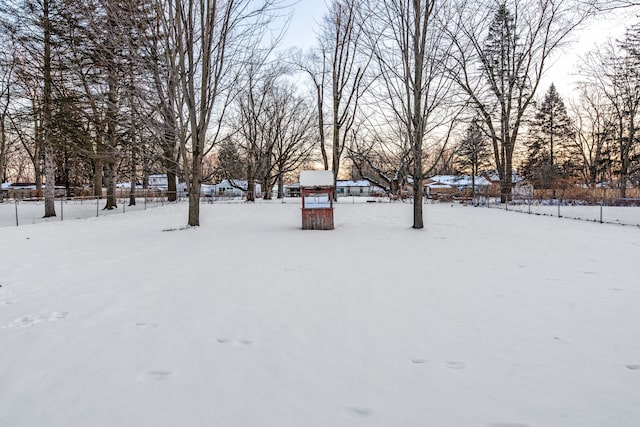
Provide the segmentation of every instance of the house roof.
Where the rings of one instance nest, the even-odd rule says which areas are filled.
[[[427,185],[433,188],[433,184],[437,183],[440,184],[447,185],[451,187],[472,187],[472,177],[467,175],[437,175],[427,179]],[[480,187],[485,186],[489,186],[491,185],[490,181],[483,177],[477,176],[475,178],[475,185]]]
[[[485,174],[489,181],[494,182],[499,182],[500,180],[498,172],[494,170],[490,171],[487,171]],[[516,172],[518,171],[514,170],[512,172],[512,183],[516,183],[521,181],[524,179]]]
[[[336,183],[337,187],[370,187],[371,183],[367,180],[340,180]]]

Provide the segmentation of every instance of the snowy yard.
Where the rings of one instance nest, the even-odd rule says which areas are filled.
[[[136,198],[136,205],[129,206],[129,198],[118,198],[118,208],[111,210],[103,210],[106,203],[106,199],[83,198],[64,200],[56,199],[54,205],[56,212],[56,217],[44,218],[44,201],[36,201],[6,199],[0,204],[0,227],[33,224],[80,219],[133,212],[163,206],[167,203],[164,197]]]
[[[335,231],[300,231],[300,205],[274,203],[201,205],[201,228],[185,229],[187,204],[96,218],[0,228],[0,426],[94,427],[129,426],[282,426],[587,427],[638,427],[640,421],[640,228],[453,205],[425,205],[425,230],[411,230],[411,205],[400,203],[338,203],[335,212]]]

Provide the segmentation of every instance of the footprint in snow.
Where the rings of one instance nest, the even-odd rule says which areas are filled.
[[[29,327],[40,323],[47,322],[52,322],[64,319],[70,314],[67,312],[53,312],[51,313],[44,313],[38,314],[19,317],[3,327],[3,328],[24,327]]]
[[[626,368],[630,370],[640,370],[640,364],[630,364],[626,365]]]
[[[155,323],[154,323],[139,322],[134,325],[137,326],[137,327],[150,329],[157,328],[159,325]]]
[[[216,338],[216,342],[220,344],[226,344],[232,342],[235,344],[245,346],[249,346],[254,344],[254,341],[248,340],[238,340],[232,341],[231,339],[225,338]]]
[[[428,362],[428,360],[426,359],[419,358],[416,358],[411,360],[411,362],[414,364],[424,364]]]
[[[446,363],[445,361],[445,366],[451,369],[453,369],[458,370],[463,369],[466,367],[465,363],[456,361],[447,361]]]
[[[346,409],[349,414],[360,417],[367,417],[371,415],[373,411],[369,408],[363,407],[347,407]]]
[[[518,423],[494,423],[496,424],[491,424],[490,427],[529,427],[529,425],[528,424]]]
[[[151,379],[159,381],[164,380],[171,376],[173,373],[172,371],[164,370],[154,370],[148,372],[147,375]]]

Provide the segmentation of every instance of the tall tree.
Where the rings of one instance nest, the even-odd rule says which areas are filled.
[[[476,191],[475,178],[479,175],[479,171],[485,166],[489,164],[490,155],[491,151],[486,134],[480,125],[481,120],[476,118],[471,121],[457,147],[457,162],[459,167],[463,170],[469,171],[472,179],[472,200],[475,201]]]
[[[199,206],[203,159],[213,148],[216,143],[223,139],[222,122],[232,101],[232,87],[235,82],[239,64],[250,58],[252,50],[259,46],[260,37],[267,27],[271,12],[277,4],[277,0],[265,0],[256,2],[249,0],[166,0],[166,30],[170,32],[171,43],[175,48],[175,65],[184,102],[184,120],[179,131],[182,157],[187,178],[187,189],[189,193],[189,203],[188,226],[199,226]]]
[[[638,44],[633,42],[633,34],[640,30],[639,26],[629,29],[624,40],[620,42],[611,41],[588,55],[584,65],[586,82],[599,88],[607,99],[608,106],[613,114],[614,132],[613,138],[615,158],[614,164],[621,198],[626,197],[627,182],[639,167],[640,155],[639,133],[640,107],[640,59],[637,54]]]
[[[315,102],[317,113],[316,118],[316,122],[318,137],[318,143],[324,170],[329,170],[330,165],[327,151],[327,147],[325,133],[325,120],[324,116],[325,102],[325,93],[326,81],[328,73],[328,61],[326,47],[321,43],[318,47],[305,54],[299,51],[294,56],[293,62],[297,69],[301,70],[311,81],[315,98]]]
[[[363,28],[363,9],[360,2],[356,0],[333,0],[329,6],[329,11],[324,20],[320,41],[322,46],[322,52],[328,57],[322,61],[327,63],[330,69],[331,97],[331,105],[330,109],[332,124],[332,167],[335,185],[340,170],[342,156],[356,119],[359,103],[365,88],[365,74],[372,55],[363,54],[362,47],[364,37]]]
[[[410,146],[413,184],[413,228],[420,229],[424,227],[422,202],[423,196],[423,179],[426,169],[423,164],[424,153],[423,148],[426,138],[447,140],[454,122],[450,102],[453,97],[451,81],[446,77],[449,44],[445,37],[440,16],[444,17],[445,8],[443,4],[436,8],[436,1],[422,0],[407,1],[401,0],[386,0],[378,4],[370,14],[372,46],[374,46],[375,57],[382,80],[382,89],[381,104],[393,114],[389,119],[398,123],[406,140]],[[440,156],[446,146],[446,142],[441,145]],[[439,154],[434,160],[439,160]]]
[[[535,116],[531,122],[529,130],[530,139],[527,144],[528,154],[524,169],[525,176],[534,182],[537,187],[544,188],[555,188],[555,181],[559,178],[569,178],[575,170],[579,169],[575,163],[576,156],[573,127],[562,98],[552,83],[541,102],[537,105]]]
[[[13,55],[7,52],[2,52],[0,55],[0,183],[4,183],[6,179],[7,162],[13,142],[10,136],[10,110],[12,98],[12,94],[15,89],[15,63],[13,59]],[[4,193],[0,192],[0,202],[2,202]],[[5,39],[1,41],[7,42]]]
[[[511,197],[513,160],[519,133],[526,113],[530,107],[551,55],[555,53],[573,29],[582,22],[594,9],[585,7],[581,0],[538,0],[508,1],[485,0],[477,2],[462,2],[456,23],[451,28],[450,34],[455,46],[452,57],[456,64],[451,69],[451,74],[468,96],[471,104],[483,120],[490,136],[494,153],[494,160],[501,182],[501,201],[506,201]]]
[[[585,183],[593,189],[598,182],[611,178],[606,175],[610,172],[611,160],[611,151],[609,146],[615,133],[615,122],[612,118],[611,109],[604,95],[598,86],[582,82],[580,91],[579,100],[571,106],[571,114],[575,123],[576,147],[582,158],[582,173]]]

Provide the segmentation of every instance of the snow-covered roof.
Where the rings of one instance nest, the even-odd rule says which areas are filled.
[[[494,171],[489,171],[485,173],[485,175],[490,181],[495,182],[499,182],[500,180],[499,175],[497,171],[493,170]],[[514,170],[512,172],[512,183],[516,183],[521,181],[524,179],[516,172],[518,171]]]
[[[333,186],[333,171],[329,170],[306,170],[300,172],[300,187],[329,187]]]
[[[12,183],[8,183],[8,182],[6,183],[2,183],[1,185],[1,189],[4,190],[9,189],[11,187]]]
[[[369,181],[367,180],[341,180],[336,183],[337,187],[370,187],[371,185]]]
[[[438,182],[432,182],[425,185],[430,188],[444,188],[449,189],[453,188],[451,185]]]
[[[472,187],[472,177],[467,175],[437,175],[427,179],[429,183],[425,185],[433,187],[433,184],[436,183],[447,185],[454,187]],[[475,183],[476,187],[489,186],[492,185],[485,177],[475,176]]]

